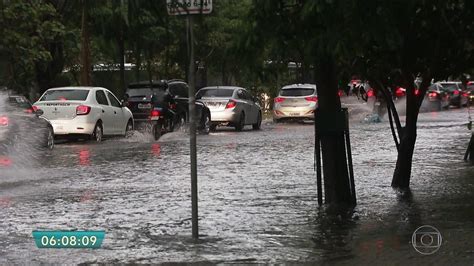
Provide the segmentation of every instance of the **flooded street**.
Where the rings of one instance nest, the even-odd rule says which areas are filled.
[[[312,262],[332,264],[366,264],[382,259],[388,264],[473,264],[474,258],[474,167],[462,160],[470,135],[466,125],[468,111],[464,108],[441,112],[420,114],[411,185],[411,195],[399,195],[390,186],[396,159],[396,150],[387,122],[368,124],[352,118],[350,127],[356,189],[358,204],[353,213],[343,216],[329,214],[317,205],[316,180],[313,165],[314,129],[312,124],[282,124],[264,123],[260,132],[247,127],[243,133],[224,128],[207,135],[198,136],[199,220],[201,240],[195,243],[191,237],[191,212],[189,154],[189,140],[184,133],[166,134],[158,143],[137,132],[131,139],[109,139],[100,144],[88,142],[70,142],[58,144],[53,151],[14,156],[11,164],[0,167],[0,264],[38,263],[146,263],[181,262],[275,263],[290,262]],[[32,236],[32,230],[106,230],[106,235],[101,249],[37,249]],[[410,244],[413,231],[423,225],[433,225],[443,235],[443,244],[437,253],[427,256],[419,255]]]

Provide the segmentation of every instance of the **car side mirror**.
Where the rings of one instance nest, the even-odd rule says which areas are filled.
[[[128,101],[126,100],[122,100],[121,103],[122,108],[123,107],[127,107],[128,105]]]
[[[38,117],[44,114],[44,111],[40,109],[38,109],[35,111],[35,115]]]

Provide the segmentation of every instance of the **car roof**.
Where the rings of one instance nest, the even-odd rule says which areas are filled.
[[[22,95],[10,95],[7,97],[12,98],[25,98],[26,100],[26,97]]]
[[[437,83],[444,84],[460,84],[463,82],[457,81],[441,81],[443,82],[439,82]]]
[[[208,89],[220,89],[231,90],[242,89],[246,90],[244,88],[235,86],[209,86],[201,88],[201,90]]]
[[[152,87],[156,87],[159,85],[161,85],[161,81],[164,81],[169,84],[178,83],[182,83],[186,84],[187,83],[183,80],[177,79],[172,79],[170,80],[158,80],[146,81],[142,81],[130,83],[129,84],[127,88],[135,88]]]
[[[106,89],[101,87],[83,86],[72,86],[68,87],[59,87],[47,89],[50,90],[86,90],[103,89],[107,90]]]
[[[302,84],[292,84],[284,86],[281,88],[282,90],[289,89],[303,88],[307,88],[309,87],[315,89],[316,89],[316,85],[315,84],[311,84],[306,83]]]

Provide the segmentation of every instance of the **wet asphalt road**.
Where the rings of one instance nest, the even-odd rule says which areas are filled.
[[[454,109],[445,112],[421,114],[415,155],[410,197],[403,197],[391,189],[390,184],[396,158],[396,152],[387,122],[372,124],[360,123],[363,115],[354,110],[351,122],[351,138],[358,205],[352,214],[346,216],[332,215],[317,206],[315,174],[313,168],[313,125],[264,123],[262,131],[252,131],[250,126],[243,132],[222,129],[207,136],[198,136],[199,211],[201,240],[196,242],[191,239],[191,215],[188,138],[184,133],[167,134],[158,142],[154,142],[146,135],[137,133],[130,139],[111,139],[99,144],[87,142],[64,143],[57,145],[53,151],[43,152],[20,151],[12,155],[12,164],[0,166],[0,263],[95,263],[230,262],[246,263],[293,262],[312,262],[349,265],[385,262],[389,264],[416,263],[473,263],[474,257],[474,167],[461,161],[470,136],[465,124],[468,118],[466,109]],[[31,234],[33,230],[106,230],[106,236],[101,249],[37,249]],[[424,223],[435,226],[443,234],[444,243],[438,252],[430,256],[423,256],[415,252],[410,242],[413,231]]]

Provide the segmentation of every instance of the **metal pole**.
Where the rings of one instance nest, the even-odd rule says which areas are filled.
[[[315,112],[315,153],[316,167],[317,183],[317,187],[318,205],[321,206],[322,204],[322,187],[321,166],[321,160],[320,137],[318,133],[317,124],[317,112]]]
[[[196,239],[199,237],[198,230],[198,197],[197,174],[197,153],[196,144],[195,101],[195,82],[194,73],[195,69],[194,50],[193,20],[192,15],[187,15],[187,25],[189,36],[188,43],[189,41],[189,67],[188,71],[189,95],[189,110],[190,132],[190,149],[191,171],[191,190],[192,212],[192,237]]]
[[[316,137],[316,144],[315,142],[316,148],[316,161],[317,181],[317,187],[318,205],[321,206],[322,204],[322,186],[321,167],[320,148],[320,139],[318,135]]]

